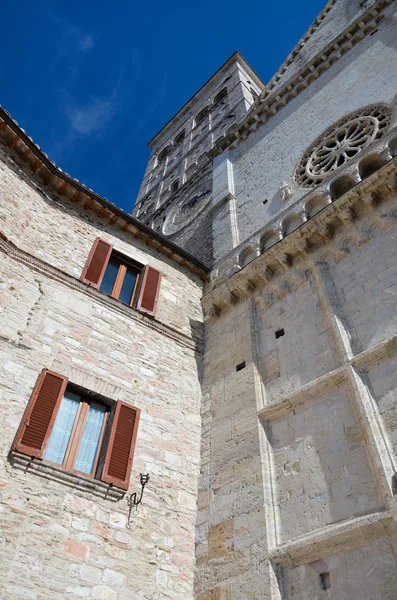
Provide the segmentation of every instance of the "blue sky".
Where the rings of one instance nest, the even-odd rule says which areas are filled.
[[[176,1],[133,2],[126,0],[67,0],[37,0],[33,3],[7,2],[2,5],[2,33],[0,44],[3,58],[0,73],[0,102],[58,166],[128,212],[132,210],[149,154],[146,144],[157,132],[234,51],[238,50],[266,83],[324,6],[325,0],[271,2],[267,0],[252,0],[247,4],[231,0],[203,0],[199,3]]]

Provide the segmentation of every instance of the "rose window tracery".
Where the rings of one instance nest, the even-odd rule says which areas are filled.
[[[295,182],[304,187],[312,187],[324,179],[329,174],[343,166],[347,163],[372,142],[379,139],[391,121],[391,109],[386,105],[372,105],[350,114],[326,130],[310,147],[305,153],[298,165],[295,172]]]

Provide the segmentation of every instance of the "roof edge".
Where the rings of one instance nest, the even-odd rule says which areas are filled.
[[[264,89],[267,86],[246,60],[238,51],[235,51],[217,70],[190,98],[165,124],[146,145],[152,150],[152,145],[156,142],[158,137],[162,135],[168,128],[171,122],[186,109],[187,109],[189,104],[193,103],[197,96],[203,92],[209,85],[221,72],[223,70],[234,62],[236,62],[242,66],[252,78],[258,86]]]
[[[170,251],[167,256],[172,259],[179,256],[182,261],[175,261],[184,266],[192,266],[192,271],[207,276],[211,268],[189,253],[150,228],[131,215],[98,194],[64,172],[52,161],[48,157],[33,141],[4,108],[0,106],[0,118],[3,122],[0,126],[0,132],[8,126],[16,135],[6,146],[15,150],[19,139],[30,152],[26,151],[18,155],[22,159],[26,159],[32,152],[38,160],[34,168],[36,175],[43,166],[49,173],[44,180],[44,184],[50,185],[56,177],[64,183],[58,188],[54,187],[54,192],[61,193],[69,186],[75,189],[77,195],[81,193],[98,203],[117,218],[123,220],[127,224],[132,226],[146,238],[159,243],[157,250],[160,251],[164,248]]]
[[[323,73],[329,69],[362,40],[373,32],[384,18],[384,11],[395,0],[376,0],[373,4],[353,22],[334,38],[309,61],[304,64],[300,69],[278,87],[268,85],[243,118],[232,127],[229,133],[225,134],[207,154],[212,159],[228,149],[235,149],[239,143],[267,122],[290,102],[306,89]]]
[[[268,82],[269,89],[275,87],[282,76],[287,69],[292,63],[299,53],[302,48],[303,48],[320,26],[336,3],[337,0],[328,0],[320,12],[303,35],[294,46]]]

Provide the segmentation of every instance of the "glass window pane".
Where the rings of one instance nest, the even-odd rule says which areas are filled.
[[[108,264],[102,282],[100,286],[100,290],[110,295],[112,292],[113,288],[117,275],[119,267],[119,263],[111,259]]]
[[[103,405],[93,402],[90,405],[84,428],[74,469],[83,473],[92,474],[96,455],[106,412],[106,409]]]
[[[124,279],[121,291],[118,299],[127,304],[130,304],[131,299],[134,288],[138,274],[138,271],[129,267],[128,266]]]
[[[44,455],[44,459],[59,464],[63,463],[78,410],[81,399],[79,395],[67,391],[62,400],[49,441],[46,451]]]

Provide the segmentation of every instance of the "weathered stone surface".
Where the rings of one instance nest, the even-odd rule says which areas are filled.
[[[209,537],[209,550],[208,552],[209,558],[224,557],[234,550],[234,524],[232,520],[210,527],[208,535]]]
[[[234,57],[152,141],[153,151],[139,197],[152,205],[145,218],[154,229],[176,225],[171,238],[201,257],[217,258],[210,281],[204,289],[200,278],[118,224],[110,214],[90,211],[90,203],[56,193],[18,157],[2,127],[0,165],[0,512],[3,538],[0,544],[0,583],[5,600],[132,600],[276,600],[349,599],[394,600],[397,596],[396,559],[397,369],[397,231],[396,45],[395,40],[396,2],[332,0],[297,49],[247,116],[253,97],[249,76],[255,79]],[[28,457],[9,456],[9,451],[38,374],[44,367],[65,374],[74,385],[113,400],[121,399],[142,409],[129,494],[139,489],[139,472],[151,473],[138,515],[129,514],[126,496],[96,481],[58,471]],[[353,110],[374,102],[390,105],[388,128],[359,155],[309,191],[293,179],[294,168],[319,134]],[[163,280],[155,320],[107,298],[78,281],[95,237],[102,236],[120,252],[141,263],[161,269]],[[225,152],[211,151],[218,133],[227,135],[226,118],[235,108],[236,119],[246,119]],[[197,210],[199,198],[182,209],[182,203],[204,184],[205,211]],[[229,99],[225,110],[215,104],[216,92],[227,83]],[[210,103],[213,115],[201,127],[196,114]],[[206,316],[204,352],[201,357],[202,305]],[[174,183],[178,167],[181,187],[177,194],[166,189]],[[173,143],[165,162],[155,162],[166,145]],[[176,143],[183,123],[189,134]],[[331,39],[341,32],[344,42]]]
[[[100,219],[63,197],[62,204],[38,191],[33,182],[23,177],[6,152],[1,149],[0,174],[0,228],[22,252],[18,257],[1,251],[0,284],[0,371],[1,425],[0,510],[5,545],[0,545],[0,587],[7,600],[33,599],[88,598],[103,600],[160,596],[165,588],[174,600],[193,598],[194,537],[200,441],[200,390],[198,378],[200,356],[195,337],[200,331],[202,313],[200,305],[201,280],[174,261]],[[22,470],[6,461],[9,450],[36,380],[42,368],[48,368],[68,376],[72,383],[113,400],[125,400],[142,410],[129,493],[139,490],[139,472],[149,472],[151,477],[138,516],[131,515],[131,530],[127,530],[128,508],[125,495],[115,502],[104,486],[93,492],[72,479],[54,478],[51,469],[44,473],[25,466]],[[114,306],[77,284],[92,244],[97,236],[105,237],[121,252],[143,264],[149,263],[162,271],[163,276],[156,319],[145,317],[133,309]],[[37,270],[33,262],[35,257],[43,260],[50,267]],[[51,267],[71,277],[62,279]],[[167,558],[172,550],[174,561]]]
[[[160,231],[167,235],[172,235],[172,240],[181,247],[186,249],[209,265],[213,263],[213,234],[212,230],[213,218],[210,212],[213,174],[211,162],[206,153],[222,138],[231,126],[245,115],[264,86],[263,82],[239,54],[235,53],[216,73],[190,101],[188,107],[181,110],[172,120],[149,144],[152,151],[134,208],[133,214],[156,231]],[[197,116],[205,109],[209,109],[210,114],[201,122],[196,124]],[[166,148],[169,153],[164,161],[159,159]],[[184,140],[180,143],[175,143],[179,135],[184,132]],[[216,99],[219,93],[227,92],[218,103]],[[177,190],[172,189],[177,181]]]

